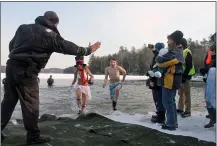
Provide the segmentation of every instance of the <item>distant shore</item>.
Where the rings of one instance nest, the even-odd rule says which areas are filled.
[[[40,73],[39,76],[40,79],[48,79],[51,74],[53,78],[56,79],[72,79],[74,78],[74,74],[70,74],[56,73]],[[148,78],[148,76],[134,75],[127,75],[126,78],[126,80],[144,81],[146,81]],[[202,76],[197,76],[193,77],[191,81],[194,82],[203,82]],[[100,80],[104,80],[105,76],[103,75],[94,75],[95,79]],[[5,73],[1,73],[1,81],[4,77],[5,79]],[[122,79],[122,76],[121,77]]]

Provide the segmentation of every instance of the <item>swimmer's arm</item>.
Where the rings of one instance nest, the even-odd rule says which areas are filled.
[[[123,74],[123,80],[122,80],[124,83],[126,75],[126,70],[120,66],[118,66],[118,70]]]
[[[87,67],[86,70],[86,71],[88,75],[90,75],[91,78],[94,79],[94,76],[93,75]]]
[[[108,68],[105,68],[105,77],[103,86],[107,86],[106,85],[108,81],[108,77],[109,73],[108,72]]]
[[[77,69],[75,69],[74,74],[74,78],[72,84],[71,83],[72,86],[76,83],[77,79],[77,72],[78,74]]]

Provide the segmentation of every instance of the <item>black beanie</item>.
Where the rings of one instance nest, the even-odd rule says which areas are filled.
[[[176,44],[176,45],[180,45],[181,44],[181,40],[183,37],[183,33],[180,31],[178,30],[174,32],[167,37],[168,39],[172,39]]]
[[[181,39],[181,44],[184,50],[185,49],[187,48],[187,40],[184,38]]]
[[[55,24],[59,23],[59,19],[57,15],[54,11],[47,11],[44,13],[44,17],[45,17],[49,20],[54,24]]]

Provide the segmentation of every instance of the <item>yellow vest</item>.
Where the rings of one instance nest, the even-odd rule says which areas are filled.
[[[185,48],[187,49],[183,50],[183,54],[184,60],[183,70],[185,71],[186,66],[185,61],[185,59],[188,53],[190,53],[192,57],[192,53],[189,48]],[[191,70],[190,70],[188,75],[195,75],[196,72],[195,69],[193,62],[193,58],[192,60],[192,66]]]

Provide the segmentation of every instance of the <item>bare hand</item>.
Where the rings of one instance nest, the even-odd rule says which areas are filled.
[[[68,87],[68,92],[70,92],[73,87],[74,89],[74,85],[70,85],[69,89]]]
[[[92,53],[95,52],[99,47],[100,49],[101,43],[101,42],[96,42],[96,44],[95,42],[92,46],[90,42],[89,45],[89,47],[93,50],[91,51]]]
[[[152,82],[150,82],[150,87],[154,87],[154,83]]]

